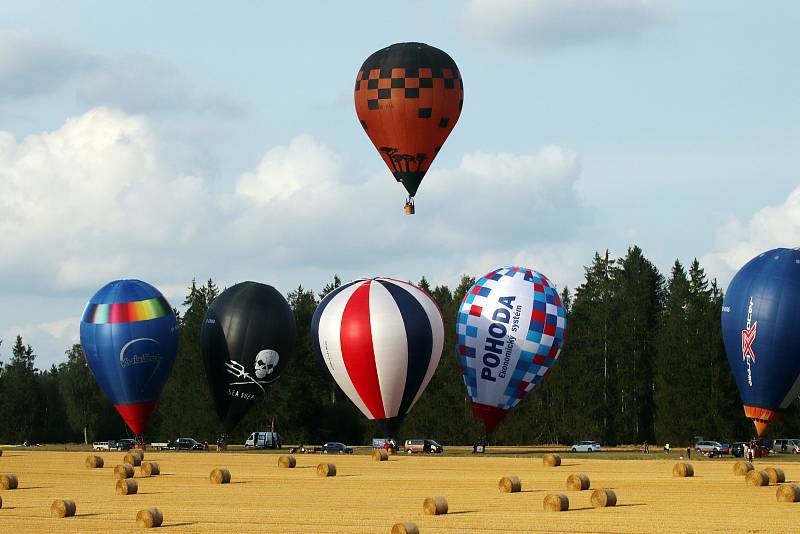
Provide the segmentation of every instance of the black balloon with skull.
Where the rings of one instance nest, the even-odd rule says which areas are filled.
[[[291,309],[284,297],[272,286],[250,281],[234,285],[222,292],[211,304],[204,318],[201,335],[202,352],[206,373],[218,415],[223,424],[225,434],[229,433],[252,406],[263,398],[270,384],[278,379],[293,351],[296,333],[295,319]]]

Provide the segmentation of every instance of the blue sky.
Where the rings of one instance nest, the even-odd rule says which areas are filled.
[[[380,9],[370,2],[264,3],[140,2],[126,9],[104,2],[6,2],[0,29],[0,225],[0,359],[7,359],[12,336],[19,332],[38,350],[40,368],[58,360],[76,337],[85,300],[109,279],[134,276],[152,282],[178,305],[191,278],[213,278],[224,286],[249,278],[271,284],[286,292],[299,285],[318,289],[336,272],[345,279],[382,275],[454,285],[461,273],[478,275],[502,264],[519,263],[540,270],[562,285],[576,286],[595,250],[609,249],[617,257],[635,242],[665,271],[677,257],[686,263],[696,256],[724,285],[739,266],[763,249],[800,244],[800,192],[797,168],[800,149],[800,76],[797,67],[799,5],[792,2],[691,2],[660,0],[478,0],[404,3],[403,11]],[[414,40],[440,47],[456,60],[466,83],[463,115],[419,190],[415,217],[402,215],[403,189],[394,182],[355,118],[351,92],[358,67],[370,53],[390,43]]]

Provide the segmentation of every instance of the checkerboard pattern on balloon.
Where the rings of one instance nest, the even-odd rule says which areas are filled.
[[[566,314],[556,287],[543,275],[535,271],[518,267],[506,267],[488,273],[479,279],[465,296],[457,319],[458,357],[463,369],[465,383],[472,398],[477,397],[477,383],[475,339],[478,334],[477,327],[470,324],[470,316],[479,317],[493,287],[504,277],[513,277],[522,276],[524,280],[533,284],[533,307],[525,339],[518,340],[518,344],[522,350],[505,391],[505,399],[498,407],[504,409],[511,409],[540,382],[558,358],[563,342],[566,323]]]

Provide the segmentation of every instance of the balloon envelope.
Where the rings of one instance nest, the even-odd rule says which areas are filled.
[[[362,126],[396,179],[404,185],[410,196],[414,196],[426,172],[460,117],[463,100],[463,83],[457,65],[447,53],[423,43],[398,43],[379,50],[366,59],[357,76],[354,93],[356,112]]]
[[[468,291],[458,311],[457,326],[457,354],[463,370],[465,383],[470,397],[474,416],[484,422],[487,433],[491,433],[499,422],[540,382],[555,363],[560,353],[564,338],[566,325],[566,313],[556,288],[545,276],[535,271],[520,267],[504,267],[483,275]]]
[[[273,287],[260,283],[248,281],[237,284],[225,290],[211,303],[204,319],[201,335],[201,344],[205,368],[218,416],[223,423],[226,434],[230,432],[252,406],[265,395],[267,386],[278,379],[292,353],[296,332],[296,327],[292,310],[282,295]]]
[[[84,312],[80,327],[80,337],[87,363],[100,387],[113,404],[134,434],[141,436],[174,364],[178,343],[178,333],[176,317],[170,305],[156,288],[140,280],[118,280],[109,283],[99,290],[90,300]]]
[[[368,419],[375,420],[391,437],[397,430],[402,420],[422,394],[433,376],[441,356],[444,334],[442,315],[434,301],[423,291],[412,284],[387,278],[360,279],[340,287],[325,297],[316,309],[312,321],[312,343],[318,356],[341,389]]]
[[[761,254],[744,265],[732,280],[724,299],[722,314],[722,332],[726,351],[744,406],[745,415],[753,421],[759,436],[765,432],[768,426],[800,393],[800,249],[777,248]]]

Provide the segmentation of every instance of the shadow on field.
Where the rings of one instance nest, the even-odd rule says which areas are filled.
[[[607,509],[611,509],[615,507],[626,507],[647,506],[643,503],[628,503],[626,504],[618,504],[613,507],[606,507]],[[591,507],[587,507],[573,508],[570,507],[566,512],[573,512],[592,510],[597,510],[598,508]]]
[[[160,528],[168,528],[172,527],[189,526],[193,525],[196,523],[190,522],[181,522],[183,523],[162,524]]]
[[[463,510],[465,511],[460,511],[448,512],[447,515],[466,514],[471,513],[475,513],[480,511],[478,510]]]
[[[337,473],[336,478],[343,477],[354,477],[359,475],[353,474],[338,474]]]
[[[229,483],[231,484],[245,484],[253,482],[249,480],[240,480],[238,481],[233,481]]]
[[[548,490],[540,489],[536,490],[532,489],[527,489],[529,490],[520,490],[520,493],[538,493],[545,492]]]
[[[20,491],[32,489],[48,489],[53,487],[51,486],[28,486],[26,487],[19,487],[14,490],[15,491]]]
[[[107,515],[109,514],[99,513],[87,513],[83,514],[76,514],[75,517],[87,517],[102,516]]]

